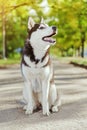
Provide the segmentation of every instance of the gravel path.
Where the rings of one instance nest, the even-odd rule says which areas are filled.
[[[20,71],[19,66],[11,67],[8,69],[1,69],[0,72],[0,130],[87,130],[87,70],[81,68],[75,67],[66,63],[61,62],[55,59],[53,59],[54,66],[55,72],[55,82],[57,87],[59,91],[61,91],[62,106],[59,112],[58,113],[50,114],[50,116],[48,117],[42,115],[42,111],[36,112],[32,115],[28,116],[29,115],[25,115],[24,111],[22,109],[23,105],[20,101],[22,98],[22,94],[23,82]]]

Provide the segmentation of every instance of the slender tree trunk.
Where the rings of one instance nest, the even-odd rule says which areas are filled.
[[[77,56],[80,57],[81,55],[81,47],[78,47],[77,52]]]
[[[4,10],[4,6],[2,9],[2,28],[3,40],[3,59],[6,59],[7,58],[6,51],[7,50],[6,43],[6,30],[5,25],[6,27],[6,22]]]
[[[82,32],[81,43],[82,50],[81,51],[81,57],[84,58],[84,49],[85,37],[85,32]]]

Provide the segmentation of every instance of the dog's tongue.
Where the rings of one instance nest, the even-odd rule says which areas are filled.
[[[52,38],[50,37],[45,37],[44,40],[51,43],[54,43],[56,41]]]

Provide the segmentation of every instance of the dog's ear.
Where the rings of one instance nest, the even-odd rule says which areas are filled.
[[[28,23],[28,28],[30,31],[33,26],[34,28],[35,23],[33,19],[30,17],[29,16]]]
[[[43,23],[41,24],[45,23],[43,17],[41,17],[41,19],[40,23]]]

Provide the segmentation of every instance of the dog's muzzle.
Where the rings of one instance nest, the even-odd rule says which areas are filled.
[[[54,36],[56,33],[57,28],[54,26],[52,26],[53,33],[49,34],[51,35],[45,36],[41,39],[46,42],[53,43],[55,43],[57,41],[53,38],[51,37]]]

